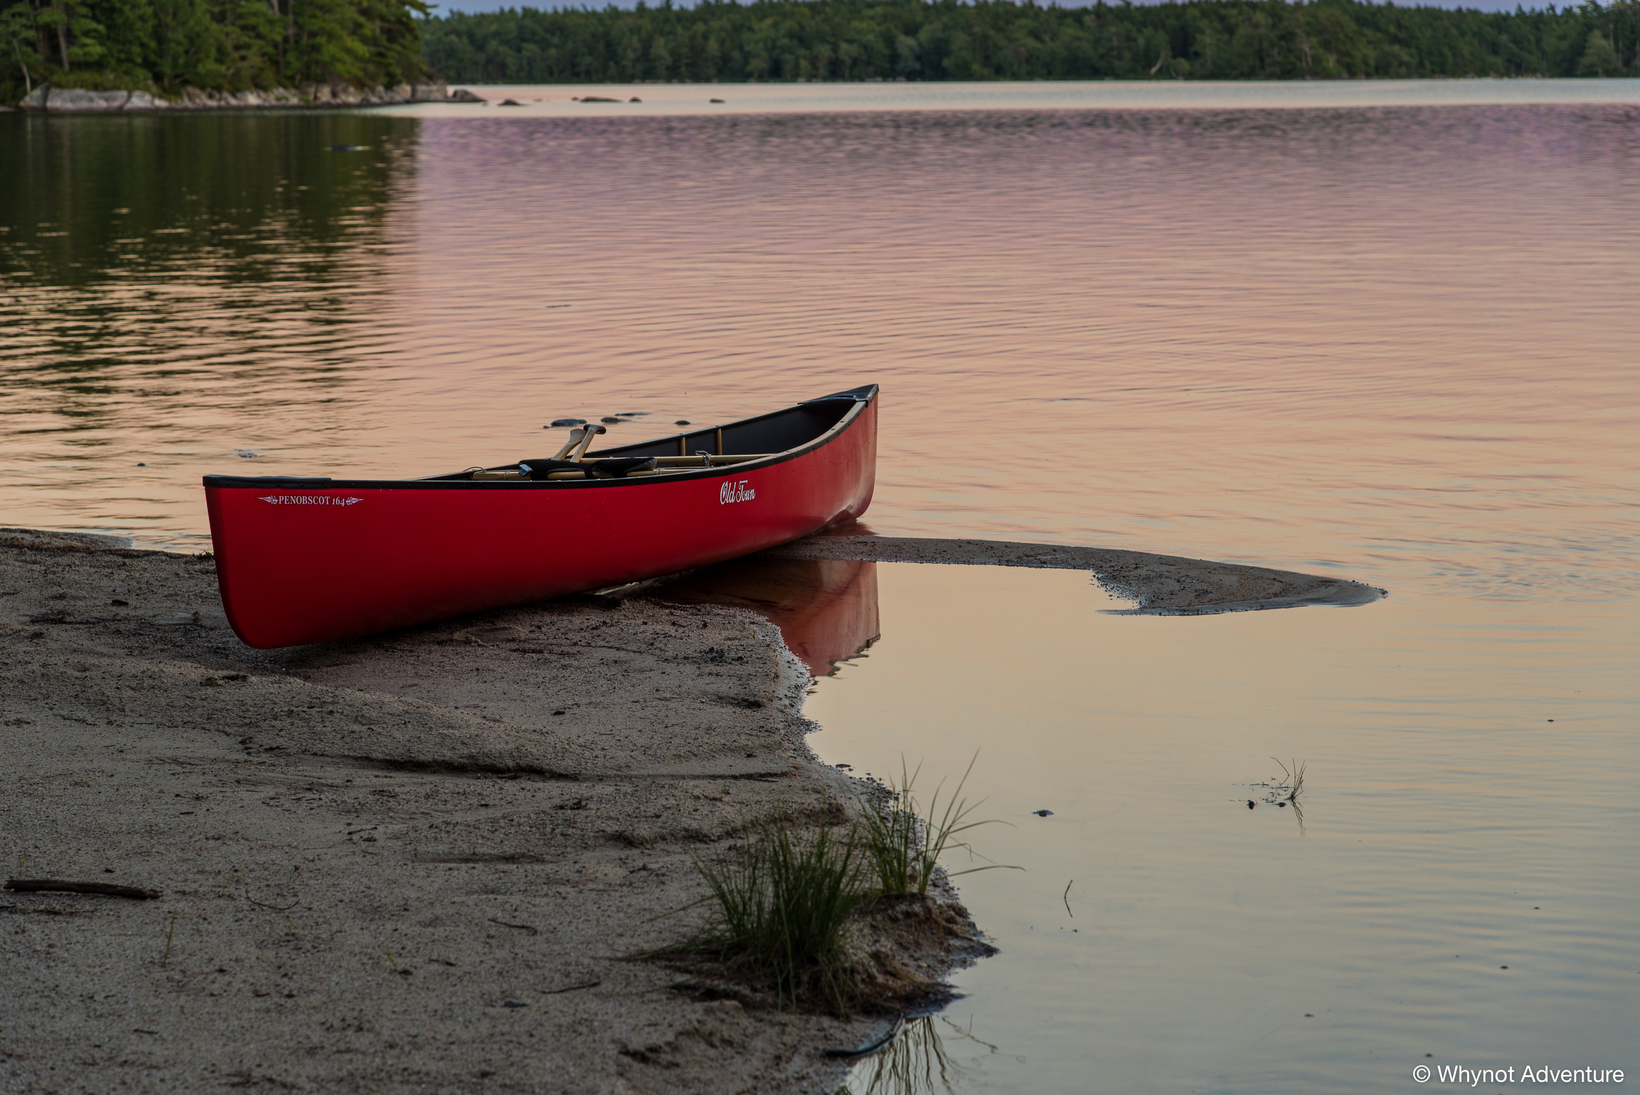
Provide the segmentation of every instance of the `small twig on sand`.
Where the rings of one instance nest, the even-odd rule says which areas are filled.
[[[555,989],[536,989],[538,993],[550,995],[555,994],[559,994],[592,988],[600,985],[601,981],[597,980],[594,980]]]
[[[509,923],[495,918],[488,918],[491,923],[510,928],[525,931],[532,936],[539,934],[538,929],[530,925]]]
[[[1068,882],[1062,897],[1069,914],[1074,918],[1074,913],[1068,903],[1068,894],[1071,887],[1074,883],[1074,878]]]
[[[101,883],[54,880],[35,880],[7,879],[3,888],[15,892],[64,892],[121,897],[137,899],[155,899],[162,896],[162,891]]]

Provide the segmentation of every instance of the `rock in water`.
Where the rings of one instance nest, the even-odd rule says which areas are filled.
[[[587,420],[580,418],[560,418],[552,421],[549,428],[570,427],[585,425]]]
[[[35,89],[18,104],[23,110],[71,113],[98,113],[124,110],[133,96],[129,91],[91,91],[79,89],[61,89],[42,85]],[[151,97],[147,97],[150,110],[152,106]]]

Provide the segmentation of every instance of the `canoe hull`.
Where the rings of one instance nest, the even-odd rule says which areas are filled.
[[[586,482],[316,481],[206,477],[206,495],[222,599],[234,631],[251,647],[272,648],[365,636],[412,625],[675,573],[768,548],[864,514],[873,493],[876,449],[876,389],[826,436],[776,461],[650,478]]]

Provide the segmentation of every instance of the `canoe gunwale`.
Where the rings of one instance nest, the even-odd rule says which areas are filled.
[[[501,481],[451,479],[440,477],[408,479],[343,479],[309,476],[262,476],[206,475],[203,482],[207,487],[269,489],[287,485],[297,489],[484,490],[574,490],[645,487],[734,474],[775,466],[807,455],[833,442],[857,421],[878,395],[878,385],[872,384],[851,391],[795,404],[788,408],[713,427],[720,430],[764,420],[807,405],[853,398],[854,405],[830,428],[801,445],[755,460],[636,478]],[[665,437],[615,447],[615,451],[664,442],[672,439]],[[514,463],[496,467],[517,467]]]

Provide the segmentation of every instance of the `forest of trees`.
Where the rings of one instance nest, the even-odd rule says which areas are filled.
[[[184,86],[235,91],[340,81],[362,86],[414,81],[424,75],[418,19],[429,11],[423,0],[0,0],[0,101],[16,101],[32,86],[45,81],[61,87],[153,89],[172,92]]]
[[[1500,13],[1328,0],[1193,0],[1149,6],[1125,4],[1067,8],[1004,0],[764,0],[618,8],[510,8],[488,14],[432,16],[425,0],[0,0],[0,101],[15,101],[40,81],[61,87],[243,90],[339,81],[359,86],[413,82],[431,73],[459,82],[555,82],[1074,79],[1295,79],[1299,78],[1640,75],[1640,0]]]
[[[637,9],[509,9],[491,14],[453,14],[421,21],[427,62],[452,81],[517,83],[678,81],[1143,79],[1275,79],[1359,77],[1598,76],[1640,74],[1636,56],[1640,0],[1504,13],[1360,3],[1353,0],[1194,0],[1150,6],[1123,4],[1070,8],[997,0],[760,0],[746,4],[709,0],[691,8],[640,5]]]

